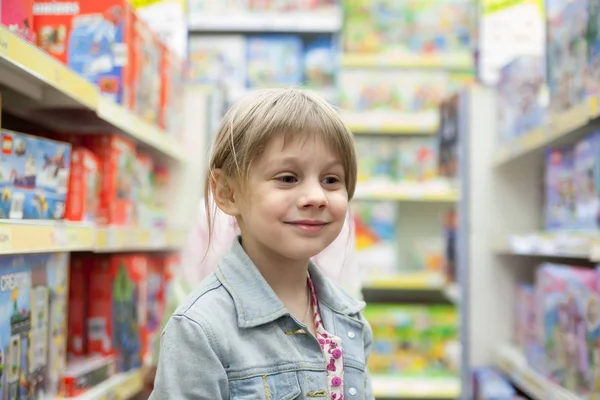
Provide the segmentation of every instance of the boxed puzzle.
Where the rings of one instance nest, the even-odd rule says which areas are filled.
[[[0,156],[0,218],[19,219],[63,219],[65,214],[65,207],[70,169],[71,148],[70,144],[6,130],[1,130],[2,150]]]

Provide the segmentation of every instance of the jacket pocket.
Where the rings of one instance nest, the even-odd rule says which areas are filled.
[[[301,390],[296,371],[286,372],[268,374],[247,378],[243,378],[230,381],[230,398],[233,400],[289,400],[298,398],[301,394]]]

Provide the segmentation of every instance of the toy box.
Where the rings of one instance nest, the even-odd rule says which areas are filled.
[[[588,24],[588,0],[558,0],[546,2],[546,11],[548,27],[547,44],[547,57],[548,81],[550,96],[550,112],[558,112],[567,110],[579,104],[585,100],[587,93],[585,82],[585,73],[587,69],[587,53],[586,32]]]
[[[128,46],[131,46],[133,9],[126,0],[106,0],[73,2],[50,0],[35,0],[34,13],[34,22],[38,46],[45,50],[93,83],[97,85],[102,93],[119,103],[126,103],[129,71],[128,66]]]
[[[170,289],[170,283],[178,263],[181,261],[177,255],[157,255],[149,257],[148,268],[148,302],[146,324],[146,334],[144,348],[144,362],[147,363],[152,359],[152,352],[156,345],[156,341],[160,341],[160,329],[161,323],[165,315],[166,300]]]
[[[64,218],[70,168],[71,144],[56,141],[5,130],[1,130],[2,150],[0,157],[0,188],[2,195],[0,199],[0,218],[21,219],[60,219]]]
[[[586,38],[587,48],[587,60],[586,83],[586,90],[589,95],[598,95],[600,88],[600,3],[596,0],[589,0],[588,5],[588,21]]]
[[[363,280],[370,278],[378,278],[393,275],[398,268],[397,261],[397,217],[398,211],[396,202],[374,201],[356,201],[353,206],[356,250],[356,258]]]
[[[164,45],[162,50],[161,71],[162,80],[161,91],[160,127],[165,130],[168,134],[178,138],[183,135],[184,107],[184,97],[183,95],[185,87],[184,74],[184,65],[181,59]]]
[[[99,159],[90,151],[82,147],[73,149],[71,160],[71,172],[69,182],[69,188],[66,209],[65,218],[70,221],[91,222],[95,222],[96,217],[98,200],[100,195],[100,185],[101,181]]]
[[[303,83],[303,44],[301,38],[295,35],[274,35],[250,35],[247,39],[247,86],[252,89],[271,87],[281,87],[298,86]]]
[[[514,317],[514,337],[517,344],[523,351],[527,353],[528,347],[532,344],[531,341],[535,339],[537,334],[535,322],[536,320],[536,298],[535,287],[532,285],[524,283],[519,283],[517,286],[515,298]]]
[[[34,40],[33,29],[33,0],[2,0],[0,3],[0,24],[6,26],[11,31],[22,37],[30,40]]]
[[[88,344],[90,354],[116,355],[118,372],[127,371],[141,366],[142,356],[142,335],[145,328],[147,293],[147,257],[140,255],[121,255],[96,258],[90,274],[90,284],[89,297],[94,300],[88,303]]]
[[[572,148],[550,149],[546,155],[545,182],[545,224],[546,230],[559,230],[570,229],[575,226],[576,218],[576,212],[574,170],[574,154]]]
[[[1,364],[0,377],[2,399],[37,399],[44,395],[56,394],[58,389],[58,379],[63,372],[65,363],[64,352],[66,306],[64,296],[68,285],[66,273],[68,255],[43,255],[5,256],[0,259],[0,339]]]
[[[420,377],[424,376],[433,377],[454,376],[458,374],[456,357],[461,353],[455,354],[454,348],[458,342],[458,316],[456,310],[449,306],[384,305],[370,303],[364,311],[364,315],[371,325],[373,332],[373,346],[369,361],[369,370],[374,374],[399,375],[406,377]]]
[[[399,138],[399,150],[397,154],[398,160],[398,176],[401,181],[412,182],[420,182],[432,180],[437,177],[437,144],[435,138],[421,138],[416,137],[412,138]]]
[[[365,182],[366,184],[376,182],[393,182],[397,180],[397,138],[379,137],[374,138],[362,136],[357,136],[355,140],[356,149],[358,161],[358,182]]]
[[[420,60],[434,59],[447,60],[472,61],[471,47],[476,13],[470,0],[461,0],[434,2],[391,2],[384,0],[344,0],[344,24],[342,34],[345,53],[384,53],[417,65]]]
[[[78,254],[71,259],[70,272],[69,270],[71,284],[69,288],[68,313],[68,331],[67,354],[70,359],[87,355],[88,351],[87,340],[87,314],[88,310],[90,273],[92,267],[91,262],[92,260],[90,256]]]
[[[246,85],[246,41],[244,36],[238,35],[204,35],[191,37],[189,43],[189,53],[188,60],[190,81],[195,83],[215,85],[225,92],[224,95],[227,102],[232,103],[244,94]]]
[[[101,167],[101,185],[97,216],[97,223],[103,225],[109,224],[114,225],[132,225],[134,220],[134,207],[133,203],[136,159],[135,146],[133,142],[121,136],[112,134],[96,135],[88,137],[88,148],[99,158]]]
[[[154,228],[154,198],[153,175],[154,163],[152,158],[146,154],[137,151],[135,163],[135,186],[132,203],[133,209],[133,224],[142,228]]]
[[[594,360],[590,351],[591,345],[595,340],[595,331],[589,328],[597,324],[598,315],[598,276],[595,271],[583,268],[577,268],[553,264],[544,264],[538,271],[537,280],[538,302],[542,313],[540,317],[540,338],[544,347],[547,359],[544,365],[545,371],[552,379],[573,392],[584,395],[589,394],[591,390],[594,365]]]
[[[342,110],[348,113],[346,120],[350,123],[379,126],[388,124],[401,127],[405,130],[416,132],[433,129],[438,123],[438,107],[448,90],[448,74],[442,71],[392,70],[394,69],[376,71],[365,69],[340,70],[339,77],[339,103]]]
[[[500,141],[510,140],[521,135],[530,130],[541,126],[546,115],[546,105],[542,95],[545,88],[545,58],[538,56],[519,56],[505,66],[499,71],[497,118],[499,126],[498,133]]]
[[[68,300],[70,283],[69,280],[69,261],[70,257],[68,253],[54,253],[49,256],[49,261],[46,268],[47,274],[47,281],[49,293],[49,321],[48,374],[46,388],[46,394],[53,397],[57,395],[60,389],[61,379],[66,369],[67,359],[68,319]],[[80,284],[80,282],[75,282],[75,284]]]
[[[336,50],[331,35],[325,36],[320,35],[308,41],[305,47],[304,60],[304,82],[307,87],[325,91],[332,90],[336,82],[336,75],[338,68]]]
[[[597,231],[600,227],[600,195],[599,191],[600,183],[600,132],[597,132],[576,143],[574,151],[574,165],[575,193],[577,228],[586,231]]]
[[[132,43],[129,49],[129,58],[131,63],[130,106],[133,111],[145,120],[153,124],[158,124],[160,113],[161,89],[161,71],[162,47],[157,36],[144,21],[135,16],[133,18],[133,30]]]
[[[571,348],[569,352],[569,372],[566,377],[565,386],[571,391],[584,397],[589,396],[596,391],[600,382],[594,380],[595,370],[599,367],[595,362],[592,351],[595,342],[600,340],[600,332],[598,328],[600,313],[600,307],[599,276],[595,270],[586,268],[570,268],[572,276],[568,283],[567,291],[568,295],[567,304],[570,314],[570,322],[564,326],[568,329]]]

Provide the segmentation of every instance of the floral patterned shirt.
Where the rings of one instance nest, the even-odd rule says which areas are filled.
[[[327,372],[329,391],[331,394],[330,400],[343,400],[344,396],[343,373],[344,375],[342,344],[342,339],[327,332],[324,327],[321,318],[317,298],[312,281],[309,276],[308,281],[312,299],[314,324],[316,331],[316,337],[320,345],[327,364]]]

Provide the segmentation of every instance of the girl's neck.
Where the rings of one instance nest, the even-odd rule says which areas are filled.
[[[242,238],[242,247],[256,266],[263,277],[271,287],[277,296],[294,315],[298,316],[295,309],[300,308],[299,304],[304,305],[308,295],[308,291],[307,272],[309,260],[293,260],[286,258],[267,249],[259,243],[249,240],[244,241]]]

